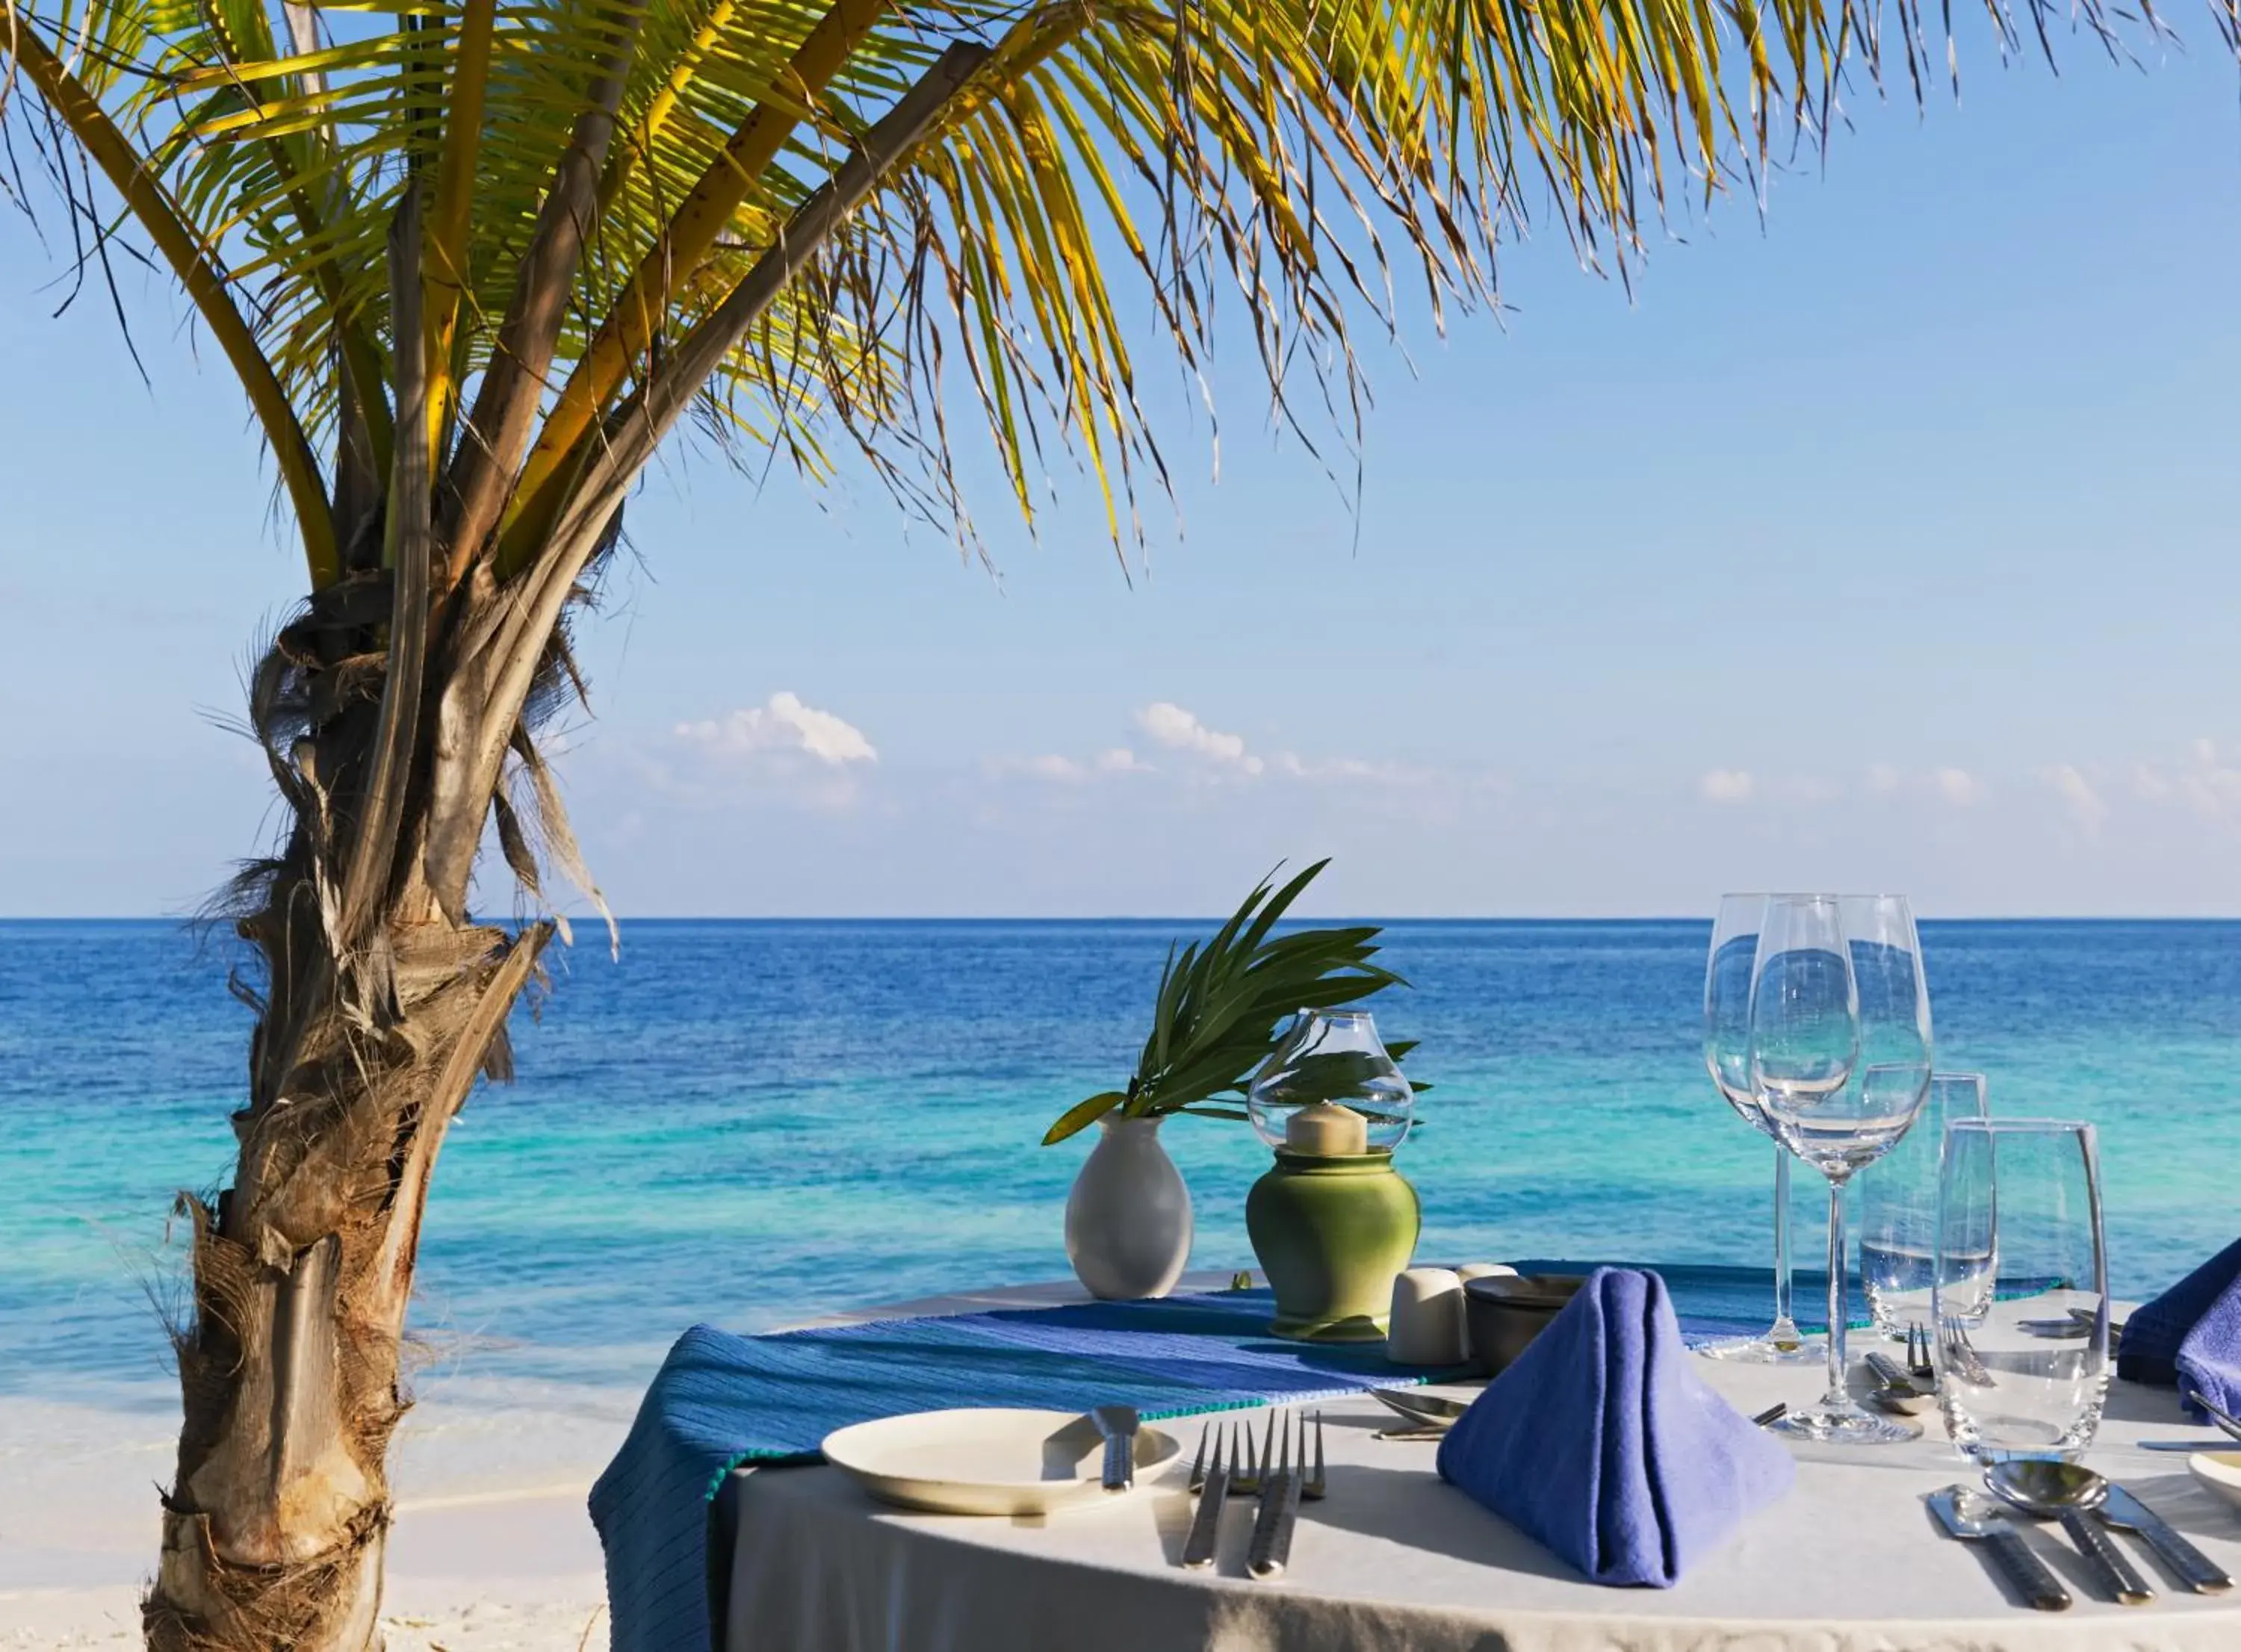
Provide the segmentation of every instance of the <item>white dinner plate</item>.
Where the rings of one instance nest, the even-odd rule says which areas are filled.
[[[1103,1439],[1082,1414],[1048,1410],[987,1408],[932,1411],[878,1420],[835,1430],[822,1441],[825,1458],[881,1500],[912,1508],[974,1515],[1034,1515],[1121,1495],[1102,1488]],[[1181,1448],[1173,1435],[1143,1425],[1135,1438],[1136,1488],[1142,1488],[1154,1472],[1178,1456]]]
[[[2241,1504],[2241,1451],[2195,1452],[2187,1460],[2189,1468],[2198,1481],[2238,1504]]]

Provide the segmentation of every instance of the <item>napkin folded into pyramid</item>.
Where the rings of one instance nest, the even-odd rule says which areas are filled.
[[[2157,1298],[2137,1309],[2126,1322],[2118,1345],[2117,1370],[2121,1377],[2146,1383],[2178,1384],[2184,1395],[2201,1394],[2228,1413],[2241,1413],[2241,1241],[2237,1241]]]
[[[1692,1564],[1727,1540],[1749,1513],[1784,1495],[1796,1478],[1789,1451],[1708,1388],[1694,1368],[1662,1281],[1655,1273],[1607,1267],[1593,1274],[1574,1299],[1485,1391],[1443,1438],[1437,1461],[1442,1476],[1602,1584],[1671,1587]]]

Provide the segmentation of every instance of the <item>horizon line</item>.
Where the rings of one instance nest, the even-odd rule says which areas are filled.
[[[1222,920],[1230,913],[1210,912],[1200,913],[650,913],[615,915],[619,927],[636,923],[953,924],[1152,924]],[[1472,924],[1554,924],[1602,925],[1711,923],[1710,916],[1685,913],[1608,915],[1545,913],[1412,914],[1408,913],[1328,913],[1287,918],[1285,923]],[[1923,924],[1989,923],[2229,924],[2241,921],[2241,911],[2231,913],[1953,913],[1918,918]],[[204,920],[189,914],[0,914],[0,924],[162,924],[191,928]],[[598,913],[567,913],[571,925],[602,926]],[[485,913],[474,920],[486,925],[533,920]]]

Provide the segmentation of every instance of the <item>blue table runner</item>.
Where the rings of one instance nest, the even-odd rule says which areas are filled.
[[[1385,1360],[1383,1344],[1314,1346],[1270,1336],[1271,1294],[1254,1290],[1120,1303],[1099,1302],[859,1323],[747,1338],[698,1325],[680,1337],[650,1387],[624,1445],[591,1491],[590,1510],[605,1548],[613,1652],[712,1652],[711,1566],[726,1566],[730,1556],[709,1552],[709,1507],[734,1466],[815,1462],[822,1439],[835,1428],[880,1417],[965,1405],[1083,1409],[1102,1403],[1132,1403],[1148,1419],[1226,1408],[1341,1397],[1370,1387],[1435,1380],[1448,1373],[1398,1368]],[[1763,1269],[1661,1267],[1687,1333],[1695,1338],[1764,1329],[1771,1281]],[[1595,1264],[1529,1261],[1521,1272],[1586,1272]],[[1800,1309],[1826,1292],[1812,1275],[1798,1275]]]

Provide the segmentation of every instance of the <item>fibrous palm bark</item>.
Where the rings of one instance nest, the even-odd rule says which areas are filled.
[[[450,545],[419,443],[397,442],[385,498],[348,537],[358,561],[311,599],[263,655],[251,685],[250,723],[293,820],[282,853],[245,869],[231,891],[238,933],[261,960],[262,987],[235,982],[258,1014],[234,1181],[212,1203],[182,1198],[193,1225],[192,1314],[176,1338],[184,1414],[176,1478],[164,1496],[161,1566],[143,1610],[148,1642],[158,1652],[279,1648],[355,1652],[375,1642],[390,1505],[385,1468],[390,1437],[408,1404],[400,1361],[425,1204],[444,1134],[479,1076],[511,1077],[506,1020],[562,920],[508,931],[469,916],[469,882],[485,819],[513,876],[539,895],[541,857],[591,888],[534,731],[550,708],[580,698],[564,624],[590,572],[616,543],[625,490],[719,363],[987,55],[968,44],[945,52],[797,215],[786,239],[633,393],[570,503],[529,557],[530,577],[502,587],[482,557],[439,599]],[[392,301],[405,337],[418,334],[419,197],[408,188],[391,245]],[[597,177],[602,143],[582,129],[553,195]],[[399,430],[425,419],[425,387],[408,353],[396,388]]]

